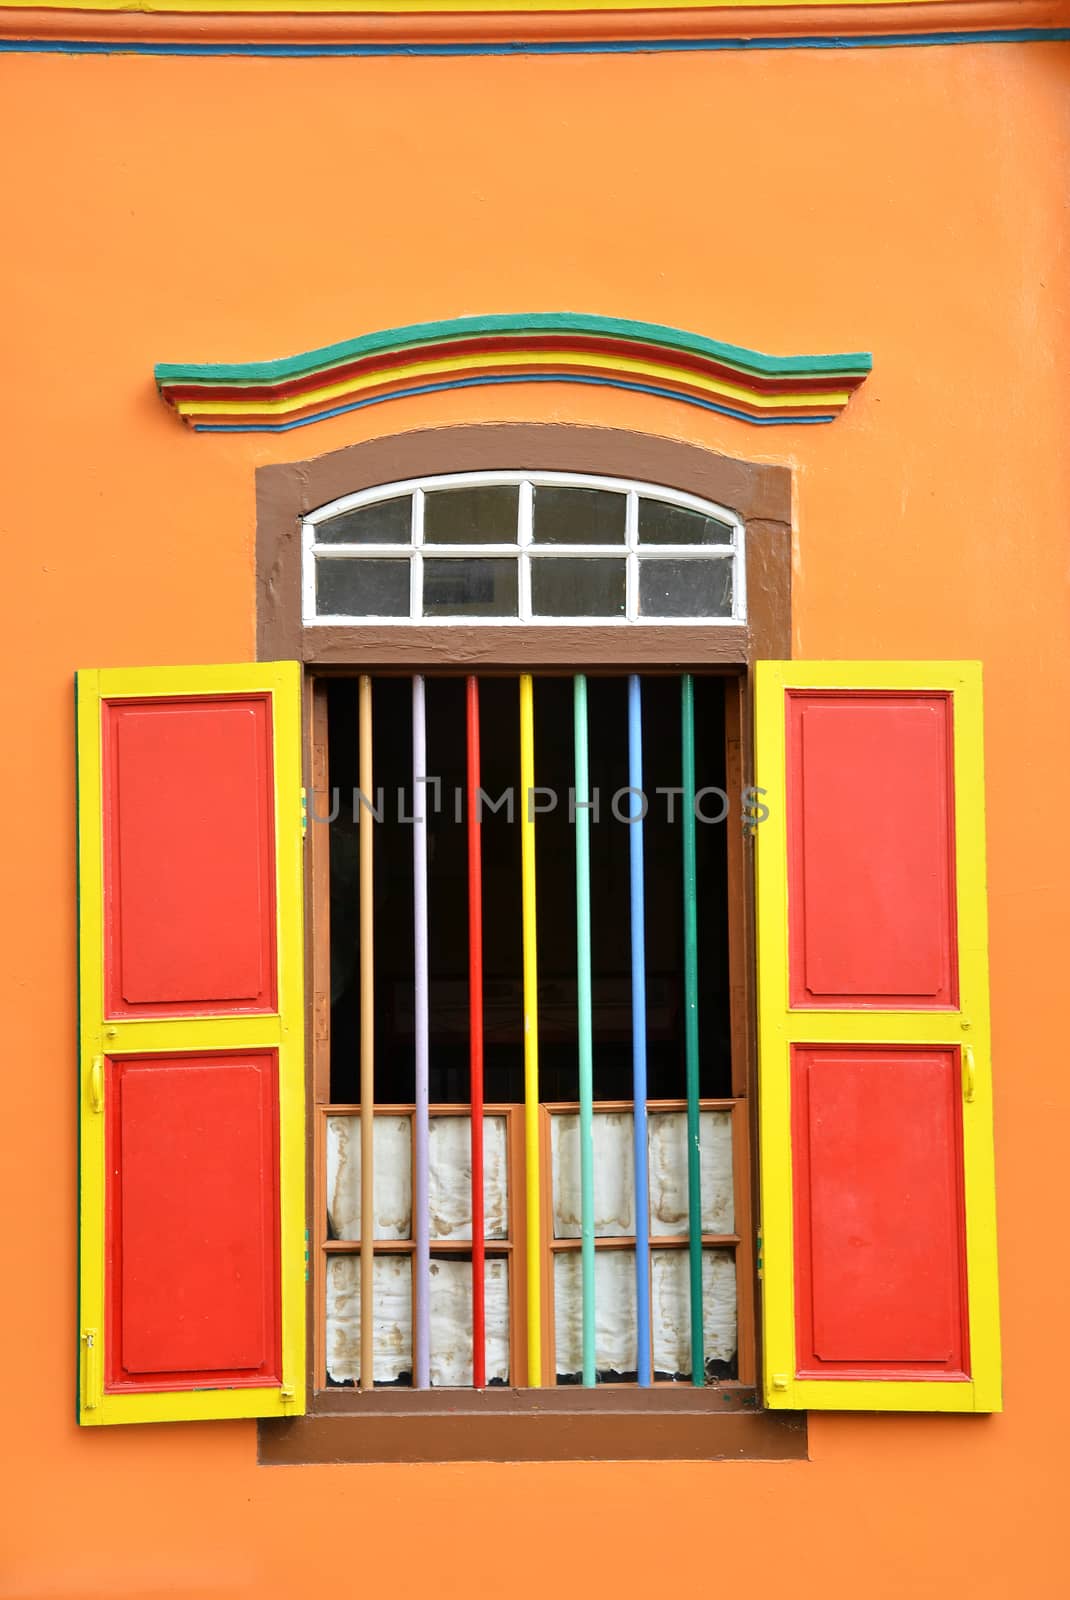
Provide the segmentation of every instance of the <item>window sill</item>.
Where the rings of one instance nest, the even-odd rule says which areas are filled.
[[[807,1460],[806,1413],[774,1413],[758,1409],[754,1390],[735,1387],[644,1392],[624,1386],[611,1392],[578,1389],[454,1391],[450,1394],[392,1390],[363,1395],[332,1390],[316,1396],[313,1413],[303,1418],[260,1421],[257,1456],[261,1465],[328,1463],[603,1460]]]

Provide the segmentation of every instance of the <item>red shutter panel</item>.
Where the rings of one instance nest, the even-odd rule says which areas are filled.
[[[772,1405],[916,1409],[995,1409],[1000,1402],[991,1143],[979,672],[968,664],[761,663],[758,676],[758,779],[771,815],[758,829],[760,1066],[767,1398]]]
[[[244,695],[102,703],[104,759],[106,1004],[108,1017],[274,1011],[276,988],[271,696]]]
[[[82,1374],[80,1416],[84,1422],[294,1414],[303,1408],[303,1177],[299,667],[287,665],[79,674],[80,879],[82,1070]]]

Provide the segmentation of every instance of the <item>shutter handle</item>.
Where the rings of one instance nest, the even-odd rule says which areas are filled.
[[[974,1103],[976,1096],[976,1074],[974,1052],[970,1045],[962,1046],[963,1054],[963,1078],[964,1098],[967,1103]]]
[[[103,1109],[103,1057],[99,1055],[94,1057],[91,1063],[88,1079],[88,1098],[90,1110],[95,1114],[100,1114]]]
[[[84,1329],[82,1333],[82,1339],[85,1350],[85,1387],[83,1393],[83,1404],[85,1411],[98,1409],[101,1397],[101,1381],[100,1350],[97,1329]]]

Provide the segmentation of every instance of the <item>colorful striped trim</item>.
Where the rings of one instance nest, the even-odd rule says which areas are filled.
[[[817,15],[842,10],[882,10],[921,5],[924,0],[5,0],[0,10],[110,14],[115,13],[220,15],[340,15],[399,14],[409,16],[446,13],[468,15],[539,12],[586,13],[699,10],[734,13],[804,11]],[[957,0],[960,8],[989,9],[997,0]],[[1002,0],[1002,4],[1026,5],[1030,0]]]
[[[388,400],[458,388],[529,382],[552,382],[603,385],[677,400],[759,425],[832,422],[873,367],[871,355],[859,352],[832,355],[772,356],[662,325],[574,312],[456,318],[380,331],[287,358],[241,364],[157,364],[154,375],[162,397],[198,432],[282,432]]]
[[[1065,0],[768,0],[756,4],[741,0],[314,0],[310,6],[291,0],[64,0],[9,0],[0,6],[0,52],[304,58],[337,57],[610,54],[662,51],[831,50],[926,45],[1053,42],[1069,38]]]
[[[775,36],[755,38],[665,38],[534,41],[521,37],[509,42],[301,44],[278,43],[134,41],[114,42],[78,38],[50,39],[0,38],[0,54],[38,54],[80,56],[114,56],[289,59],[380,58],[438,58],[524,56],[583,56],[669,53],[768,52],[801,50],[852,51],[861,49],[1070,42],[1070,28],[1051,28],[867,35]]]

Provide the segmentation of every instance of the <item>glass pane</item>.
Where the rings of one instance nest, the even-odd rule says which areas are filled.
[[[732,591],[733,561],[729,558],[718,559],[640,560],[639,614],[644,617],[730,617],[732,613]]]
[[[340,558],[316,561],[316,611],[320,616],[383,617],[408,616],[410,612],[410,564],[408,559]]]
[[[632,1112],[597,1112],[592,1119],[594,1194],[594,1230],[596,1237],[629,1237],[635,1232],[633,1134]],[[552,1194],[554,1233],[555,1238],[580,1238],[582,1217],[579,1117],[576,1113],[557,1113],[551,1119]]]
[[[472,1238],[471,1167],[471,1117],[459,1115],[442,1115],[429,1118],[429,1195],[430,1235],[431,1239],[468,1240]],[[486,1115],[483,1124],[484,1190],[484,1236],[488,1241],[508,1238],[507,1135],[505,1117],[497,1115]]]
[[[604,558],[564,558],[542,557],[531,561],[532,613],[536,616],[570,617],[589,616],[624,616],[626,601],[626,565],[624,560],[608,560]]]
[[[640,543],[664,544],[731,544],[733,535],[733,527],[704,513],[656,500],[639,498],[638,532]]]
[[[650,1229],[652,1236],[684,1236],[689,1230],[687,1135],[686,1111],[651,1112],[648,1117],[648,1143],[650,1214]],[[700,1169],[703,1233],[725,1235],[734,1233],[734,1209],[731,1113],[727,1111],[700,1111]]]
[[[428,492],[425,498],[424,515],[424,543],[516,543],[520,487],[504,485],[483,485]]]
[[[597,1250],[594,1275],[596,1371],[600,1382],[635,1381],[637,1374],[636,1314],[636,1262],[634,1249]],[[578,1249],[554,1253],[554,1277],[555,1368],[558,1383],[580,1383],[582,1376],[582,1255]]]
[[[689,1260],[686,1248],[652,1250],[651,1255],[651,1315],[655,1377],[685,1381],[691,1378]],[[703,1341],[706,1378],[728,1378],[736,1375],[737,1336],[736,1285],[734,1254],[731,1250],[711,1248],[703,1251]]]
[[[472,1264],[466,1257],[433,1258],[430,1264],[429,1301],[430,1339],[430,1382],[433,1387],[463,1387],[472,1385]],[[485,1365],[488,1386],[507,1386],[509,1379],[509,1291],[507,1262],[499,1257],[484,1260]]]
[[[377,1254],[374,1261],[373,1351],[374,1383],[409,1386],[412,1374],[412,1279],[411,1258],[407,1255]],[[328,1257],[326,1281],[326,1315],[325,1332],[327,1383],[351,1386],[360,1380],[360,1260],[357,1254]]]
[[[373,1174],[376,1240],[405,1240],[411,1237],[411,1125],[408,1117],[379,1115],[374,1118]],[[361,1200],[360,1177],[361,1159],[359,1115],[330,1116],[327,1121],[327,1227],[329,1239],[359,1241],[361,1234]]]
[[[423,615],[428,616],[518,616],[518,577],[516,560],[507,558],[455,558],[447,560],[425,560],[423,571]]]
[[[318,524],[315,529],[315,539],[319,543],[409,543],[411,535],[412,496],[402,496],[343,512]]]
[[[547,486],[536,486],[534,490],[534,512],[533,539],[536,544],[554,543],[624,544],[625,532],[626,498],[623,494],[599,489]]]

